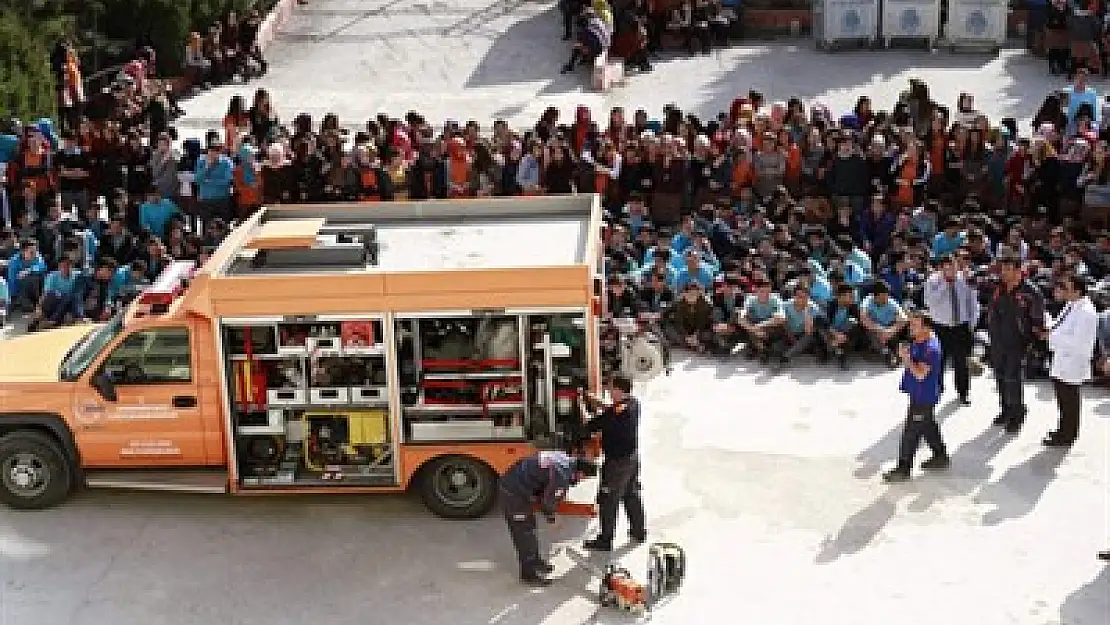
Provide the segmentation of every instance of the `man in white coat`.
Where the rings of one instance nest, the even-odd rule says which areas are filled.
[[[1058,428],[1044,439],[1044,445],[1050,447],[1070,447],[1075,441],[1079,432],[1081,405],[1081,385],[1091,379],[1098,323],[1098,315],[1093,304],[1086,295],[1086,284],[1081,277],[1071,274],[1061,278],[1055,287],[1055,296],[1065,304],[1059,315],[1047,325],[1049,347],[1053,354],[1052,363],[1049,374],[1052,379],[1059,412]]]

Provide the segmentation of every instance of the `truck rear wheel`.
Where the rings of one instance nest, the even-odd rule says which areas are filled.
[[[489,512],[496,500],[496,474],[487,465],[476,459],[464,456],[444,456],[431,461],[422,471],[419,486],[421,496],[426,506],[434,513],[445,518],[460,519],[478,518]]]
[[[56,442],[47,435],[33,431],[17,431],[0,438],[0,501],[16,509],[44,509],[59,504],[68,497],[72,484],[72,472],[69,460]]]

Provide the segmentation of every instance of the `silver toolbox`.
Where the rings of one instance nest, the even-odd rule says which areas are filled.
[[[279,406],[302,405],[306,403],[306,393],[304,389],[288,388],[290,389],[267,389],[267,401],[270,406]]]
[[[411,424],[412,439],[418,441],[450,441],[473,440],[486,440],[494,438],[494,429],[491,421],[455,421],[453,422],[443,422],[423,423],[415,422]]]
[[[350,397],[348,388],[344,387],[324,387],[322,388],[312,388],[309,392],[309,403],[316,405],[319,404],[329,405],[334,404],[345,404],[349,403]]]
[[[350,399],[350,403],[357,404],[383,403],[388,401],[387,386],[359,386],[349,388]]]

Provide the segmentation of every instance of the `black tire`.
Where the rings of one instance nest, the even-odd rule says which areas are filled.
[[[73,471],[70,460],[61,449],[54,439],[42,433],[33,431],[16,431],[0,438],[0,502],[17,509],[45,509],[63,502],[71,492]],[[31,480],[24,484],[22,480]]]
[[[451,455],[434,459],[422,469],[419,482],[420,495],[426,506],[434,513],[441,517],[453,519],[471,519],[481,517],[488,513],[496,502],[497,475],[489,466],[478,460],[467,456]]]

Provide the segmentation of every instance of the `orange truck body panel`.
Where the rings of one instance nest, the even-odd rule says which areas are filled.
[[[395,273],[239,276],[222,273],[235,256],[251,246],[265,215],[281,215],[282,208],[260,210],[234,231],[192,279],[186,291],[162,314],[140,314],[135,303],[126,318],[123,330],[103,347],[82,374],[73,381],[59,381],[59,367],[66,353],[96,326],[63,327],[0,342],[0,415],[52,415],[61,418],[73,433],[82,469],[109,469],[185,467],[228,467],[230,492],[242,492],[230,457],[231,422],[227,412],[227,387],[217,331],[220,318],[262,316],[412,313],[497,308],[575,308],[587,311],[587,343],[596,345],[597,288],[601,255],[591,235],[584,262],[570,266],[468,269]],[[130,336],[147,328],[187,328],[192,356],[191,382],[142,385],[141,389],[118,386],[118,401],[108,402],[97,391],[92,379],[110,353]],[[377,487],[310,486],[275,489],[262,492],[388,492],[405,489],[423,464],[445,454],[466,455],[481,459],[499,474],[534,449],[528,442],[461,443],[398,445],[397,486]],[[600,364],[593,348],[588,353],[591,387],[600,383]],[[595,199],[589,227],[600,232],[600,210]],[[196,397],[195,406],[175,404],[179,396]],[[326,217],[336,206],[310,207]],[[420,210],[429,211],[437,202],[425,202]],[[400,423],[400,415],[391,415],[394,426]]]

